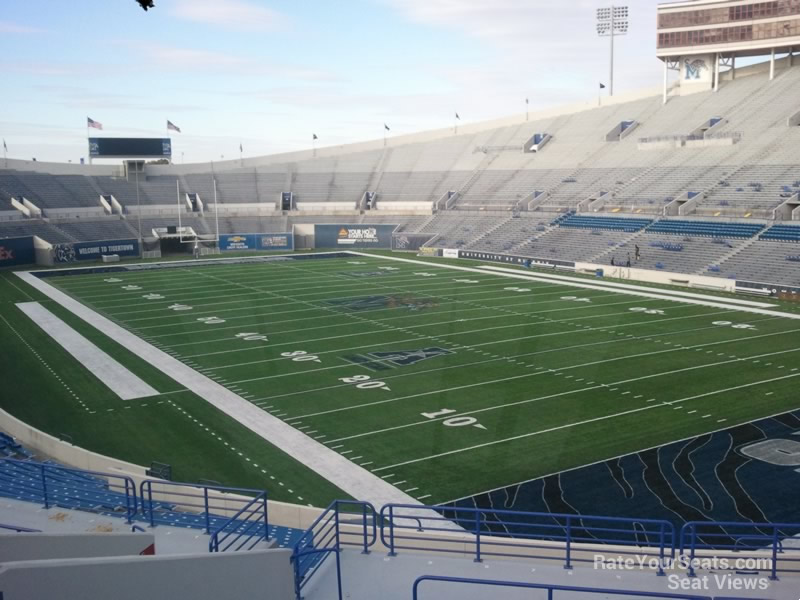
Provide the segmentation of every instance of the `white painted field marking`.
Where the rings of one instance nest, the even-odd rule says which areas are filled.
[[[434,326],[447,325],[462,322],[468,322],[493,319],[509,318],[508,314],[501,314],[465,319],[457,319],[429,324],[413,325],[398,327],[389,326],[374,330],[363,330],[353,333],[304,340],[302,344],[309,344],[343,338],[394,332],[402,333],[414,329],[426,329]],[[456,332],[444,333],[424,337],[433,339],[437,338],[458,336],[497,330],[539,325],[544,324],[540,322],[527,322]],[[186,358],[195,358],[246,351],[243,349],[226,349],[212,352],[190,355]],[[275,332],[275,336],[340,326],[346,325],[338,325],[334,326],[325,326]],[[625,313],[616,312],[599,315],[592,315],[582,318],[589,318],[594,320],[606,317],[618,316]],[[613,307],[622,304],[629,304],[629,302],[612,303],[595,305],[591,308]],[[574,308],[549,311],[542,311],[531,315],[531,317],[552,312],[562,312],[566,310],[577,310]],[[555,320],[547,321],[548,323],[571,322],[580,318],[559,321]],[[297,343],[292,341],[275,344],[275,346],[292,345]],[[373,324],[377,324],[376,322],[364,319]],[[350,326],[356,326],[358,323],[351,323]],[[577,307],[581,309],[585,307]]]
[[[426,295],[436,296],[449,302],[458,303],[470,302],[466,298],[495,294],[499,291],[496,287],[504,284],[500,281],[489,285],[481,285],[470,289],[480,291],[459,292],[455,294],[448,293],[446,297],[437,292],[453,289],[449,287],[421,290],[374,285],[368,289],[377,293],[381,289],[385,289],[387,294],[400,292],[413,293],[424,291]],[[266,304],[262,308],[268,308],[269,312],[252,314],[248,316],[269,316],[275,314],[286,314],[331,308],[326,304],[316,305],[310,303],[315,302],[324,303],[330,296],[330,289],[327,298],[322,298],[305,302],[310,308],[281,311],[275,311],[275,307],[290,306],[296,306],[300,300],[307,298],[311,295],[281,296],[293,298],[293,301]],[[232,312],[246,310],[253,310],[252,299],[244,300],[237,300],[226,303],[193,304],[196,308],[214,307],[215,312]],[[131,314],[161,312],[164,307],[159,307],[150,309],[117,313],[108,311],[104,308],[97,307],[112,316],[119,317]],[[160,314],[155,316],[126,319],[126,322],[136,322],[150,320],[155,321],[168,318]],[[216,309],[221,304],[238,304],[246,301],[250,304],[239,308]],[[339,299],[357,299],[364,296],[363,290],[362,293],[344,296]],[[559,294],[565,286],[544,286],[540,289],[556,289]],[[506,300],[506,296],[498,295],[488,298],[489,301],[496,300]],[[264,289],[258,293],[262,296],[268,293],[276,293],[268,289]],[[604,297],[619,296],[612,292],[595,297]],[[537,298],[548,294],[536,293]],[[327,292],[321,292],[312,295],[317,296]],[[352,284],[347,290],[353,290]],[[387,307],[379,310],[391,310]],[[395,308],[402,310],[403,306]]]
[[[686,402],[720,394],[783,380],[800,376],[800,374],[796,374],[745,384],[689,397],[662,404],[651,405],[577,422],[549,428],[537,431],[483,443],[463,448],[405,461],[374,469],[373,472],[378,472],[403,466],[470,451],[553,432],[628,415],[673,405],[680,402]]]
[[[689,371],[714,367],[748,360],[748,357],[731,361],[725,361],[703,365],[698,365],[639,377],[606,384],[600,384],[571,391],[555,393],[550,395],[476,409],[459,413],[458,417],[464,417],[521,405],[539,402],[543,400],[577,394],[592,390],[605,388],[612,392],[619,388],[609,388],[615,385],[623,385],[653,378],[667,376]],[[331,442],[337,442],[374,435],[411,427],[422,426],[432,421],[417,421],[405,424],[338,438]],[[351,407],[345,407],[340,409],[313,414],[302,415],[294,418],[309,418],[331,412],[339,412],[350,409]],[[800,351],[799,349],[778,352],[772,354],[782,354]],[[393,401],[392,399],[371,403],[375,404],[382,404]],[[369,405],[359,405],[352,408],[360,408]],[[409,396],[397,400],[409,400]],[[534,376],[547,373],[533,373]],[[424,393],[412,397],[427,395]],[[660,405],[669,404],[665,402]]]
[[[188,366],[151,345],[42,280],[28,272],[16,272],[15,275],[109,337],[116,340],[138,356],[234,419],[247,428],[279,448],[353,497],[362,498],[375,504],[400,503],[418,504],[417,500],[403,493],[370,472],[347,460],[323,445],[262,410]]]
[[[679,350],[678,348],[667,349],[611,358],[579,364],[570,365],[547,369],[541,368],[535,373],[526,376],[558,372],[590,366],[594,366],[616,361],[633,359],[667,353],[673,353]],[[465,368],[488,363],[509,360],[509,357],[500,357],[487,360],[478,361],[395,375],[387,375],[382,378],[391,380],[408,377],[414,377],[440,371]],[[296,395],[306,395],[317,392],[344,387],[343,385],[332,385],[319,388],[308,389],[271,396],[259,399],[255,403],[270,401],[280,398]],[[604,344],[620,342],[629,340],[613,340],[558,349],[550,349],[522,354],[512,358],[531,356]],[[352,365],[346,364],[300,372],[279,374],[258,378],[260,380],[300,375],[335,369],[352,368]],[[431,391],[389,400],[406,400],[429,394],[439,394],[463,389],[463,387],[456,387]],[[697,345],[701,347],[731,343],[735,344],[748,341],[752,338],[732,340],[723,340]],[[289,418],[293,420],[316,416],[330,412],[338,412],[339,408],[324,412],[308,414]],[[800,329],[761,335],[757,338],[769,337],[799,332]],[[491,384],[506,381],[507,379],[486,380],[476,385]],[[236,381],[236,383],[246,383],[251,380]],[[366,405],[356,405],[351,408],[370,406]],[[724,363],[715,363],[709,366],[717,366]],[[524,376],[518,375],[510,379],[516,379]],[[736,360],[743,360],[736,357],[731,357]],[[587,387],[595,382],[588,382]],[[615,382],[607,385],[617,385]],[[675,333],[661,335],[675,335]],[[575,382],[584,381],[580,379]],[[700,365],[704,367],[710,365]]]
[[[700,294],[667,290],[656,290],[650,288],[625,284],[603,283],[605,284],[587,283],[583,280],[562,276],[539,274],[524,274],[519,271],[502,267],[484,266],[477,268],[427,262],[390,256],[386,256],[382,259],[413,264],[423,264],[427,266],[458,271],[485,274],[489,272],[501,274],[506,277],[532,282],[547,282],[558,281],[570,287],[597,290],[607,290],[612,288],[622,294],[634,295],[642,297],[665,299],[674,299],[674,301],[718,308],[730,308],[737,305],[740,312],[748,312],[759,314],[777,315],[786,318],[800,320],[800,314],[764,310],[754,307],[759,306],[773,307],[775,305],[736,299],[713,298]],[[364,253],[349,251],[356,256]]]
[[[124,400],[129,400],[159,395],[159,392],[135,375],[125,367],[37,302],[16,303],[18,308],[114,393]]]
[[[331,315],[325,314],[320,316],[272,321],[262,321],[258,324],[270,327],[281,324],[296,322],[306,322],[319,319],[330,319]],[[541,302],[533,302],[529,301],[504,305],[500,308],[506,309],[519,307],[531,307],[543,304],[552,304],[553,300],[545,300]],[[411,317],[408,313],[397,316],[369,320],[378,324],[396,320],[407,320]],[[402,310],[406,307],[397,306],[388,308],[359,311],[359,315],[392,310]],[[459,313],[479,311],[486,312],[488,308],[481,306],[469,308],[458,308]],[[452,312],[452,309],[425,311],[425,316]],[[170,348],[176,348],[184,346],[193,346],[198,345],[196,341],[176,344],[170,344]],[[204,343],[211,343],[228,340],[230,338],[219,338],[210,340],[204,340]],[[603,298],[617,295],[615,294],[596,296],[596,298]],[[539,313],[529,313],[533,318]],[[552,322],[562,322],[561,320],[553,320]],[[236,327],[229,327],[221,329],[231,329]],[[173,337],[177,334],[166,334]],[[519,313],[520,317],[527,313]],[[165,336],[151,336],[155,338]],[[341,326],[337,324],[331,327]],[[277,333],[285,333],[285,330]],[[563,322],[570,322],[565,319]]]

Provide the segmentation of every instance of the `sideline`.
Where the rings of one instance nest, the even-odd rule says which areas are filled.
[[[351,496],[381,506],[391,503],[400,504],[423,505],[418,500],[404,493],[382,479],[249,402],[226,388],[87,307],[29,272],[14,272],[18,277],[86,322],[137,355],[235,420],[332,483]]]
[[[23,302],[15,305],[28,317],[113,392],[123,400],[130,400],[160,395],[160,393],[44,307],[37,302]]]

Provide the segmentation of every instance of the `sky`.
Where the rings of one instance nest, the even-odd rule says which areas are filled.
[[[183,130],[172,134],[174,163],[238,158],[240,143],[245,157],[308,149],[316,133],[319,147],[382,138],[386,122],[392,136],[454,125],[456,111],[464,124],[523,113],[527,97],[533,110],[596,98],[600,82],[609,83],[609,39],[596,36],[596,9],[610,4],[599,0],[154,0],[156,7],[146,12],[133,0],[0,0],[0,136],[6,141],[9,158],[76,163],[87,154],[87,116],[103,124],[105,129],[92,135],[165,137],[167,118]],[[656,0],[630,0],[630,32],[616,39],[615,93],[660,85],[662,66],[655,56]]]

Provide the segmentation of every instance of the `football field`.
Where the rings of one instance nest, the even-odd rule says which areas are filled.
[[[336,256],[322,259],[261,261],[214,265],[186,263],[168,268],[52,277],[46,281],[109,319],[425,504],[441,503],[799,408],[800,322],[782,315],[747,312],[734,305],[706,306],[653,292],[639,296],[612,289],[587,289],[556,280],[511,278],[500,272],[448,269],[436,264],[363,255]]]

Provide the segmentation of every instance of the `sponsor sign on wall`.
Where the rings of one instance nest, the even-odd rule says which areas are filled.
[[[53,258],[56,263],[67,263],[86,260],[100,260],[103,255],[118,255],[122,257],[138,257],[140,252],[138,239],[123,240],[58,244],[53,245]]]
[[[323,225],[315,225],[315,248],[383,248],[388,249],[392,248],[392,233],[398,225],[383,225],[351,224],[335,225],[325,224]]]
[[[293,234],[289,233],[267,234],[257,233],[259,234],[240,234],[220,235],[219,247],[221,251],[236,251],[259,250],[272,251],[289,251],[293,250]]]
[[[443,257],[446,258],[459,258],[459,251],[456,249],[444,249],[443,252]]]
[[[35,252],[34,248],[33,237],[29,237],[0,239],[0,268],[26,264],[31,264],[35,263]]]

